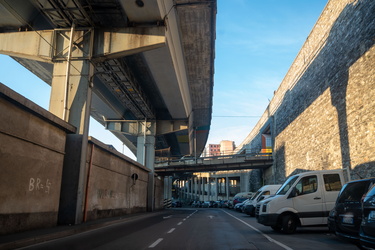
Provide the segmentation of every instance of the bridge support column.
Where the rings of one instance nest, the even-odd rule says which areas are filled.
[[[226,196],[226,200],[229,200],[229,178],[228,175],[225,179],[225,184]]]
[[[155,176],[154,172],[155,150],[155,136],[153,135],[142,135],[137,137],[137,161],[146,167],[150,170],[149,175],[148,182],[147,205],[147,210],[150,211],[154,211],[154,180]],[[145,134],[147,134],[147,129],[145,126]]]
[[[214,194],[215,192],[214,196],[214,200],[217,201],[218,199],[218,179],[216,176],[214,179],[214,183],[213,187],[215,191]]]
[[[89,123],[92,91],[91,90],[91,79],[94,69],[93,65],[89,61],[91,52],[93,48],[90,45],[92,38],[91,33],[82,36],[82,48],[85,48],[84,53],[80,50],[73,50],[73,40],[78,38],[81,32],[76,32],[73,26],[70,30],[66,30],[56,33],[56,39],[62,43],[68,50],[54,56],[53,78],[52,79],[49,111],[77,128],[76,135],[69,136],[67,140],[63,172],[63,180],[61,188],[61,198],[59,212],[59,224],[77,224],[81,223],[85,220],[84,215],[86,208],[84,207],[85,199],[85,184],[87,180],[86,169]],[[63,34],[71,39],[60,39]]]
[[[198,177],[194,177],[194,198],[195,200],[199,200],[198,191]]]

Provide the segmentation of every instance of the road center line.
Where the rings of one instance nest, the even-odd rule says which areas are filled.
[[[176,225],[181,225],[182,223],[183,222],[180,222]]]
[[[159,244],[163,239],[164,238],[160,238],[157,240],[152,244],[147,248],[153,248]]]
[[[275,240],[269,236],[265,234],[259,230],[252,226],[246,222],[227,212],[223,210],[222,211],[234,218],[241,222],[255,231],[259,233],[266,238],[271,242],[272,242],[280,246],[285,249],[289,250],[293,250],[293,249],[287,246],[280,242]]]
[[[168,234],[172,233],[175,229],[176,228],[173,228],[167,232]]]

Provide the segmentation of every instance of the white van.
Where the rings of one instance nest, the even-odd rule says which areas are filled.
[[[264,199],[265,199],[276,194],[276,192],[281,186],[281,184],[277,184],[279,185],[266,185],[260,188],[251,198],[249,202],[245,205],[244,206],[243,211],[247,214],[251,216],[255,216],[255,210],[257,203]]]
[[[276,231],[280,231],[286,233],[294,233],[298,226],[304,226],[327,225],[327,219],[329,212],[334,206],[339,192],[341,188],[346,182],[343,174],[343,170],[323,170],[321,171],[314,171],[306,172],[295,175],[289,177],[277,192],[275,196],[269,198],[262,201],[257,205],[256,212],[257,221],[263,225],[270,226]]]

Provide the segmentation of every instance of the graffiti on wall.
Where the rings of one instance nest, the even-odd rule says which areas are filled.
[[[49,179],[44,180],[40,178],[30,178],[29,183],[29,185],[28,190],[31,192],[43,192],[47,194],[51,193],[50,192],[50,188],[52,183],[51,183]]]

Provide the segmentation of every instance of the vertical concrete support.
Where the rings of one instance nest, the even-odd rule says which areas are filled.
[[[76,205],[75,224],[81,223],[83,218],[83,210],[85,182],[86,161],[88,138],[89,121],[91,102],[91,94],[90,80],[93,73],[93,68],[87,59],[78,61],[72,62],[74,70],[72,70],[70,75],[66,77],[66,67],[73,67],[66,61],[55,63],[52,84],[50,104],[50,112],[58,116],[73,125],[77,128],[77,134],[83,137],[79,141],[80,149],[76,152],[80,152],[80,154],[74,153],[69,157],[76,157],[71,164],[74,164],[74,168],[79,169],[77,184]],[[64,167],[67,167],[64,163]]]
[[[240,192],[246,192],[250,191],[249,174],[250,176],[249,172],[242,172],[240,175]]]
[[[211,182],[210,177],[207,177],[207,193],[208,201],[210,201],[212,197],[211,196]]]
[[[168,183],[169,177],[165,176],[164,179],[164,190],[163,195],[164,193],[164,199],[166,199],[167,201],[168,197],[168,192],[167,194],[168,187]]]
[[[67,145],[75,148],[74,152],[70,148],[66,148],[66,155],[64,165],[64,174],[73,172],[72,176],[68,175],[64,176],[63,180],[64,182],[61,191],[61,199],[60,210],[59,223],[64,224],[80,224],[83,220],[83,214],[85,194],[86,172],[86,164],[89,123],[92,93],[91,88],[91,79],[94,69],[89,60],[91,56],[92,46],[92,36],[82,36],[82,41],[81,45],[84,50],[75,50],[73,53],[72,43],[73,39],[77,39],[77,36],[81,36],[82,31],[75,33],[73,28],[69,31],[61,31],[70,37],[70,41],[57,35],[56,39],[58,44],[65,48],[68,48],[68,52],[63,51],[55,56],[49,111],[77,128],[77,135],[71,138],[68,138]]]
[[[214,200],[217,201],[218,199],[218,179],[216,176],[214,179],[214,184],[213,186],[215,191],[214,192]]]
[[[198,199],[198,177],[194,177],[194,200]]]
[[[82,147],[84,139],[83,135],[74,134],[70,135],[67,135],[65,150],[65,155],[62,176],[61,190],[59,206],[58,223],[63,225],[80,223],[83,218],[83,198],[81,180],[82,173],[81,172],[81,159],[83,147]]]
[[[200,175],[200,177],[198,177],[198,181],[199,185],[198,184],[199,192],[199,199],[200,201],[204,201],[204,198],[203,194],[204,196],[203,190],[203,186],[202,188],[203,184],[203,179]]]
[[[85,134],[88,129],[88,125],[91,102],[91,95],[90,80],[93,73],[93,67],[88,60],[82,60],[78,61],[72,61],[69,65],[68,61],[56,62],[54,66],[49,111],[64,120],[77,127],[77,134]],[[67,67],[71,68],[69,77],[66,76]]]
[[[154,211],[154,177],[155,179],[154,172],[155,150],[155,136],[153,135],[140,135],[137,139],[137,161],[143,165],[147,168],[151,170],[149,174],[148,190],[147,199],[147,210],[150,211]],[[145,134],[149,133],[146,130]],[[171,182],[169,178],[168,183]],[[171,193],[171,189],[170,187],[170,191]],[[169,196],[167,197],[171,197],[171,195]]]
[[[226,193],[226,200],[229,200],[229,178],[228,175],[225,179],[225,183]]]

